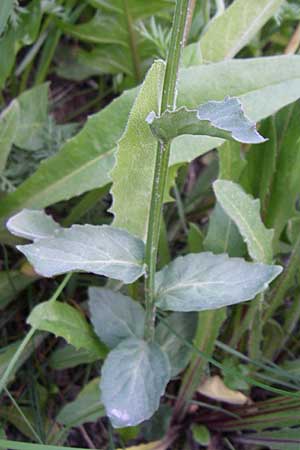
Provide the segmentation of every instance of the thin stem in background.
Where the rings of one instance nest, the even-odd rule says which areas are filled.
[[[146,254],[147,274],[145,284],[146,308],[145,331],[145,339],[150,341],[154,339],[155,319],[156,312],[154,295],[155,287],[155,273],[156,269],[161,217],[163,201],[166,186],[170,149],[170,143],[160,142],[158,144],[154,176],[150,211],[149,224],[146,246]],[[189,19],[190,4],[190,0],[177,0],[175,9],[169,50],[163,87],[161,106],[162,113],[167,109],[174,110],[176,105],[177,82],[180,59],[186,36],[186,25]]]

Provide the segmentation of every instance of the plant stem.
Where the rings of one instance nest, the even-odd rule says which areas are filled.
[[[162,142],[158,143],[152,193],[148,232],[146,246],[146,254],[147,274],[145,284],[146,306],[145,335],[145,339],[150,341],[154,339],[155,317],[155,300],[154,296],[155,282],[155,276],[160,229],[161,215],[168,171],[168,167],[170,150],[170,143]],[[174,110],[176,106],[176,89],[179,65],[182,49],[184,45],[186,32],[186,25],[189,15],[190,0],[177,0],[174,15],[171,38],[162,93],[161,108],[162,113],[167,109]]]

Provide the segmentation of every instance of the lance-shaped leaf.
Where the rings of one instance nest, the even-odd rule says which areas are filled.
[[[1,143],[0,154],[0,174],[5,168],[6,164],[9,153],[16,135],[20,109],[18,103],[15,99],[0,115],[0,139]]]
[[[229,217],[234,221],[247,244],[249,253],[252,258],[257,261],[271,264],[273,256],[272,242],[274,232],[264,226],[260,216],[260,201],[257,199],[253,199],[250,195],[246,194],[238,184],[225,180],[218,180],[213,184],[213,188],[218,201]]]
[[[227,254],[215,255],[208,252],[196,254],[190,254],[186,256],[177,258],[162,270],[156,274],[156,302],[159,307],[165,310],[182,311],[198,311],[214,309],[252,299],[259,293],[265,290],[270,282],[282,272],[282,267],[248,262],[240,258],[230,258]]]
[[[144,243],[125,231],[105,225],[101,226],[87,225],[74,225],[70,228],[62,228],[55,230],[54,235],[44,239],[38,239],[33,244],[16,246],[28,259],[33,266],[36,272],[45,277],[50,277],[72,271],[85,271],[118,279],[126,283],[131,283],[141,276],[144,272]],[[32,235],[36,232],[36,228],[32,226],[32,230],[26,229],[26,233]],[[22,235],[24,234],[25,226],[21,231]],[[14,232],[18,230],[14,225]]]
[[[131,338],[133,339],[127,339],[117,346],[114,350],[110,352],[103,365],[100,385],[102,397],[102,401],[106,408],[106,412],[114,427],[124,427],[136,425],[150,418],[159,406],[160,398],[163,394],[170,377],[170,364],[167,356],[156,343],[148,343],[140,339]]]
[[[42,210],[34,210],[24,209],[19,213],[9,219],[7,223],[7,227],[10,232],[15,235],[21,237],[35,241],[41,239],[52,237],[57,231],[61,229],[60,225],[54,221],[52,217],[48,215]]]
[[[227,97],[222,101],[210,101],[200,106],[196,109],[189,109],[182,107],[174,111],[167,110],[159,117],[153,112],[148,115],[147,120],[155,136],[159,139],[165,141],[170,141],[180,135],[203,135],[239,141],[245,143],[260,143],[266,140],[258,133],[254,124],[244,114],[241,103],[237,98],[231,98]]]
[[[91,315],[91,320],[93,324],[95,331],[100,338],[108,347],[113,348],[117,346],[122,340],[130,338],[142,338],[144,334],[144,329],[145,313],[143,308],[140,304],[129,297],[117,292],[103,288],[90,287],[89,290],[89,307]]]
[[[105,356],[107,352],[106,347],[102,344],[94,333],[92,328],[78,310],[67,304],[54,301],[47,301],[36,306],[28,317],[27,322],[33,327],[37,329],[50,332],[64,339],[78,349],[82,348],[88,350],[90,354],[97,356],[100,358]]]

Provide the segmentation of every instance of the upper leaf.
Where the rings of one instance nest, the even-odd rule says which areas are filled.
[[[227,97],[222,101],[210,101],[193,110],[187,109],[185,106],[174,111],[167,110],[158,118],[155,113],[151,112],[147,118],[153,133],[161,140],[169,141],[178,136],[187,134],[196,135],[203,135],[235,140],[245,143],[260,143],[266,141],[257,131],[254,123],[250,122],[244,114],[241,103],[237,98],[231,98]]]
[[[260,200],[254,199],[243,191],[239,185],[230,181],[222,180],[218,180],[212,185],[218,201],[230,218],[234,221],[247,244],[250,256],[257,261],[271,264],[273,257],[272,241],[274,232],[266,228],[263,223],[260,216]]]
[[[162,270],[156,274],[156,302],[159,307],[166,310],[181,311],[197,311],[214,309],[252,299],[260,292],[264,291],[275,277],[281,273],[283,267],[251,263],[247,262],[240,258],[229,258],[227,254],[216,255],[204,252],[199,254],[190,254],[186,256],[177,258]]]
[[[89,351],[91,354],[96,355],[100,358],[105,357],[107,350],[94,333],[92,328],[78,310],[67,304],[54,301],[47,301],[36,306],[28,317],[27,322],[33,327],[37,329],[50,332],[64,339],[78,349],[83,348]]]
[[[165,64],[161,61],[156,61],[150,69],[137,97],[130,113],[127,125],[124,133],[118,144],[116,164],[111,174],[113,182],[112,192],[113,198],[113,204],[111,210],[115,216],[113,224],[117,227],[123,228],[141,238],[145,240],[147,233],[151,195],[154,172],[156,154],[157,142],[145,120],[150,110],[159,111],[159,103],[161,92]]]
[[[106,408],[106,412],[115,428],[126,427],[136,425],[150,418],[159,406],[160,398],[163,393],[170,378],[170,365],[167,356],[156,343],[148,343],[139,339],[132,338],[121,342],[114,350],[110,352],[103,365],[100,385],[102,397],[102,401]]]
[[[7,227],[10,232],[15,235],[21,237],[35,241],[41,239],[52,237],[57,231],[61,229],[60,225],[54,221],[52,217],[48,215],[42,210],[34,210],[24,209],[19,213],[9,219],[7,223]]]
[[[142,338],[144,334],[144,325],[145,315],[144,310],[141,305],[129,297],[117,292],[103,288],[90,287],[89,290],[89,307],[91,314],[91,320],[95,330],[100,339],[110,348],[116,347],[122,340],[135,337]]]
[[[45,216],[40,213],[36,214],[38,225],[32,222],[34,214],[25,212],[9,220],[9,225],[14,232],[19,235],[33,238],[37,236],[39,221],[42,225],[42,233],[33,244],[16,246],[25,255],[33,266],[36,272],[43,276],[48,277],[72,271],[85,271],[118,279],[126,283],[132,283],[144,273],[144,243],[125,231],[105,225],[101,226],[85,225],[74,225],[70,228],[62,228],[54,229],[53,223]],[[55,231],[53,235],[47,234],[50,229]],[[31,219],[26,221],[20,221],[25,218]]]

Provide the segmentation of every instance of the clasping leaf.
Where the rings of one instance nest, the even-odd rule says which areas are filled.
[[[145,272],[144,261],[144,243],[125,231],[105,225],[101,226],[85,225],[74,225],[70,228],[56,227],[55,222],[42,212],[24,211],[9,220],[7,226],[15,234],[35,240],[33,244],[16,246],[25,255],[33,266],[36,272],[46,277],[50,277],[72,271],[83,271],[114,278],[130,284]]]
[[[183,311],[198,311],[215,309],[252,299],[259,293],[265,290],[273,279],[281,273],[282,267],[278,266],[247,262],[240,258],[231,258],[226,254],[215,255],[208,252],[196,254],[190,254],[186,256],[177,258],[162,270],[156,274],[156,301],[158,306],[164,310]]]
[[[228,97],[221,101],[210,101],[200,106],[196,109],[189,109],[182,107],[174,111],[167,110],[161,116],[157,116],[153,111],[148,115],[147,121],[150,125],[152,131],[157,138],[163,141],[170,141],[178,136],[187,134],[194,135],[203,135],[238,141],[244,143],[260,143],[266,141],[257,131],[255,125],[245,115],[243,111],[242,106],[238,98],[232,98]]]

